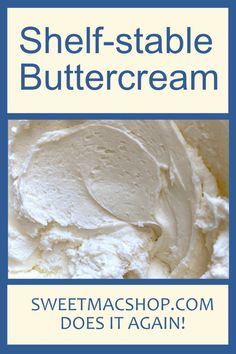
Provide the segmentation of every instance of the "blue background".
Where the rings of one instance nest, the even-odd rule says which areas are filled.
[[[85,0],[81,1],[71,0],[0,0],[0,111],[0,261],[0,353],[73,353],[96,351],[97,353],[141,351],[168,353],[236,353],[236,278],[236,239],[234,235],[236,228],[234,220],[236,216],[235,208],[236,200],[235,193],[236,189],[232,181],[236,181],[235,157],[232,153],[236,151],[236,89],[235,85],[236,77],[236,58],[235,54],[236,36],[236,7],[235,0],[224,1],[216,0],[171,0],[156,1],[146,0],[140,1],[120,0],[108,1],[104,0],[98,1]],[[8,203],[7,183],[8,173],[8,137],[7,128],[9,119],[40,119],[78,119],[82,118],[91,119],[189,119],[229,119],[230,123],[230,280],[224,280],[124,280],[21,280],[8,280],[7,269],[7,249],[8,217],[7,213]],[[8,7],[179,7],[224,7],[229,8],[229,95],[229,114],[98,114],[7,114],[7,11]],[[119,346],[105,345],[97,346],[90,345],[50,346],[43,345],[37,346],[27,345],[17,346],[7,345],[7,284],[101,284],[140,284],[179,284],[181,293],[181,284],[229,284],[230,307],[229,312],[229,345],[156,345],[146,346],[142,345],[132,346],[123,345]],[[24,318],[21,325],[24,326]]]

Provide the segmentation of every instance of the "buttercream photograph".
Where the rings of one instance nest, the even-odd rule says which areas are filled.
[[[228,278],[228,247],[229,243],[228,226],[228,121],[214,120],[17,120],[9,122],[9,214],[8,261],[10,278],[75,278],[98,279],[167,278]]]

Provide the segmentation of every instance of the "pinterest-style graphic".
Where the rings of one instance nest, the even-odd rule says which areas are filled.
[[[236,8],[233,0],[138,0],[134,1],[82,0],[1,0],[0,5],[0,181],[1,188],[0,209],[1,260],[0,275],[0,352],[4,354],[78,353],[84,351],[106,354],[114,351],[177,354],[199,353],[230,354],[236,352],[235,327],[236,268],[234,252],[236,248],[235,201],[236,102],[235,98],[236,26]]]

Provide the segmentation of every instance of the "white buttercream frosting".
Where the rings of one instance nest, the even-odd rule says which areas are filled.
[[[213,121],[204,123],[200,122],[152,120],[112,121],[13,121],[10,126],[9,139],[9,272],[11,277],[86,278],[228,278],[228,216],[227,181],[227,130],[225,122]],[[217,144],[221,124],[226,133]],[[218,147],[222,155],[215,159]]]

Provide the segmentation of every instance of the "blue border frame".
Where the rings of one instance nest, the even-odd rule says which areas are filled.
[[[236,320],[234,314],[236,310],[235,302],[236,294],[235,276],[236,272],[236,262],[233,253],[236,248],[236,239],[233,235],[236,231],[236,227],[233,222],[233,215],[236,215],[236,199],[234,195],[236,188],[233,183],[236,179],[236,170],[233,160],[233,151],[236,151],[236,97],[234,97],[236,90],[235,82],[236,78],[235,73],[236,53],[235,49],[236,41],[236,0],[144,0],[117,0],[112,1],[106,0],[97,1],[90,0],[0,0],[0,118],[0,183],[1,187],[0,202],[0,233],[1,237],[0,256],[1,261],[0,274],[0,352],[9,353],[40,353],[44,351],[62,353],[76,353],[81,350],[95,350],[103,353],[113,351],[141,351],[145,350],[154,351],[158,350],[164,353],[191,353],[197,353],[204,351],[215,353],[231,353],[236,352],[236,337],[234,333],[236,326]],[[90,119],[161,119],[229,119],[230,123],[230,249],[230,280],[129,280],[125,281],[121,280],[34,280],[27,279],[23,280],[8,280],[7,273],[7,238],[8,220],[7,207],[8,195],[7,191],[8,167],[8,135],[7,131],[9,119],[57,119],[79,119],[83,117]],[[90,7],[167,7],[180,7],[198,8],[225,7],[229,9],[229,114],[224,114],[97,114],[7,114],[7,39],[6,35],[7,19],[7,10],[11,7]],[[101,345],[97,346],[89,345],[72,345],[68,346],[62,345],[33,345],[11,346],[7,345],[7,284],[125,284],[224,284],[229,284],[230,309],[229,314],[229,346],[209,345],[157,345],[143,346],[137,345],[127,346]]]

